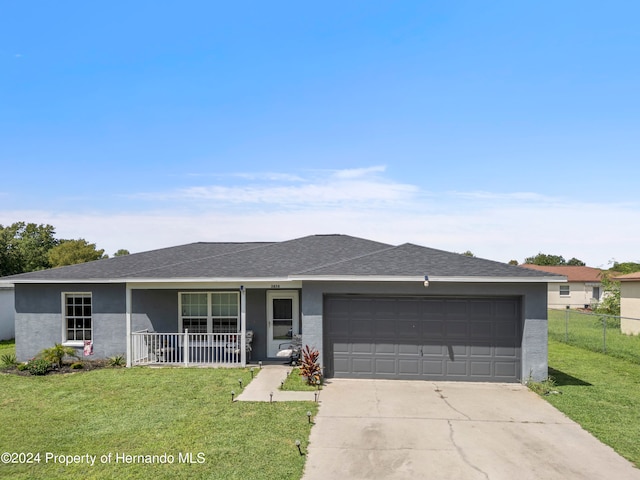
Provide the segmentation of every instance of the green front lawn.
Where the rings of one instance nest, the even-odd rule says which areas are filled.
[[[306,450],[310,428],[306,411],[318,412],[314,402],[283,402],[267,403],[231,402],[231,390],[240,393],[239,378],[245,386],[251,379],[249,369],[134,368],[130,369],[106,369],[63,375],[37,377],[0,374],[0,451],[40,454],[40,463],[21,465],[0,463],[0,478],[29,479],[69,478],[74,479],[131,478],[295,479],[301,478],[305,457],[299,454],[295,442],[298,438]],[[46,458],[47,453],[55,455],[96,455],[96,465],[92,467],[85,464],[65,466]],[[155,464],[123,463],[123,455],[157,455]]]
[[[556,385],[555,389],[562,393],[544,396],[549,402],[598,438],[636,465],[640,467],[640,367],[635,363],[572,346],[549,339],[549,375],[555,379]]]
[[[306,379],[300,375],[300,369],[296,367],[295,369],[294,367],[285,380],[283,385],[282,385],[281,389],[287,391],[314,391],[320,388],[316,386],[308,384]]]
[[[7,354],[15,354],[15,341],[16,340],[13,339],[9,340],[4,340],[0,341],[0,356]]]
[[[572,310],[567,311],[561,310],[549,310],[548,317],[549,338],[555,340],[573,345],[596,352],[605,352],[610,355],[640,364],[640,335],[630,335],[622,334],[619,325],[610,318],[605,323],[606,330],[603,326],[603,318],[594,314],[587,314]]]

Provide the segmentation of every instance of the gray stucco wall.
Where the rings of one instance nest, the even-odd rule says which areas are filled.
[[[0,340],[7,340],[15,337],[15,318],[14,295],[14,288],[0,288]]]
[[[25,361],[35,356],[43,349],[63,341],[62,292],[91,292],[92,298],[93,334],[94,354],[91,359],[107,358],[111,356],[124,354],[126,349],[125,296],[125,285],[99,284],[30,285],[18,284],[15,289],[16,329],[16,355],[19,361]],[[77,350],[82,356],[82,348]]]
[[[446,296],[451,295],[476,296],[518,296],[522,298],[522,367],[522,379],[526,382],[529,378],[539,381],[548,377],[547,358],[547,283],[541,283],[436,283],[432,282],[426,289],[421,282],[354,283],[338,282],[304,282],[302,292],[302,320],[303,344],[319,348],[321,361],[324,361],[323,342],[323,295],[332,294],[404,295]]]

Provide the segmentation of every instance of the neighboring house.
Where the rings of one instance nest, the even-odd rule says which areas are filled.
[[[246,365],[246,332],[252,332],[251,361],[274,359],[281,345],[300,332],[303,344],[318,348],[326,377],[422,379],[514,382],[547,378],[547,283],[565,281],[565,277],[410,244],[396,246],[344,235],[315,235],[283,242],[237,243],[196,243],[4,278],[16,285],[16,352],[22,362],[57,342],[80,348],[91,341],[95,359],[126,353],[128,366],[157,363]]]
[[[621,332],[627,334],[631,334],[635,335],[640,334],[640,272],[636,272],[629,274],[616,277],[612,279],[620,282],[620,298]]]
[[[0,340],[7,340],[15,337],[15,332],[14,321],[15,317],[14,300],[14,289],[12,284],[0,282]]]
[[[550,283],[548,286],[548,302],[549,308],[556,309],[564,309],[568,307],[573,309],[584,308],[590,308],[601,301],[604,293],[601,282],[602,271],[600,269],[584,266],[544,266],[529,264],[523,264],[520,266],[540,271],[547,272],[565,276],[567,279],[567,283]]]

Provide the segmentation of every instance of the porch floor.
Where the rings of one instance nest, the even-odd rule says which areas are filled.
[[[322,390],[316,391],[284,391],[280,390],[281,383],[292,370],[291,366],[282,365],[282,363],[266,364],[263,361],[263,366],[258,372],[254,379],[247,385],[241,394],[237,396],[236,401],[260,401],[265,402],[276,401],[319,401]],[[271,393],[273,393],[273,397],[271,399]]]

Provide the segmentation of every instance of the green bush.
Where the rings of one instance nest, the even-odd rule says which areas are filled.
[[[81,362],[73,362],[70,367],[75,370],[76,369],[82,369],[84,368],[84,364]]]
[[[22,363],[16,366],[18,371],[23,371],[28,370],[29,366],[29,364],[27,363]]]
[[[72,347],[63,346],[63,345],[57,342],[54,346],[46,349],[43,349],[38,356],[54,365],[58,368],[62,368],[63,359],[67,356],[79,359],[76,350]]]
[[[115,355],[117,356],[110,357],[107,362],[107,365],[111,367],[121,367],[126,365],[126,360],[124,356],[122,355]]]
[[[16,366],[18,363],[15,354],[14,354],[8,353],[10,354],[3,354],[0,358],[0,364],[3,368],[7,368]]]
[[[36,358],[27,363],[27,370],[33,375],[45,375],[48,373],[52,366],[50,362],[44,359],[40,358]]]

